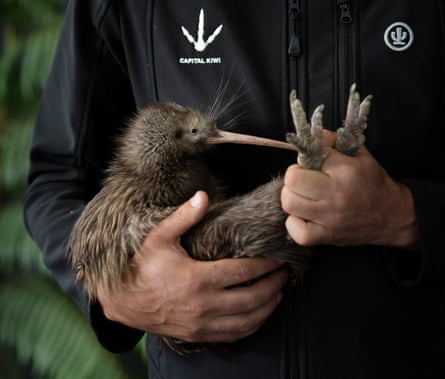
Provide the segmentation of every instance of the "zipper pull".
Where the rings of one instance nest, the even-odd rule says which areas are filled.
[[[289,14],[291,19],[295,19],[299,17],[301,13],[301,11],[300,0],[289,0]]]
[[[346,24],[348,24],[352,22],[351,6],[350,1],[344,0],[337,0],[337,5],[339,6],[340,10],[340,22]]]
[[[293,57],[297,57],[301,55],[301,47],[300,40],[298,36],[294,34],[295,35],[292,35],[288,50],[288,54]]]
[[[297,20],[301,14],[301,7],[300,0],[289,0],[289,9],[288,9],[290,20],[292,24],[292,34],[288,50],[288,54],[293,57],[297,57],[301,55],[301,48],[300,39],[297,35],[296,28]]]

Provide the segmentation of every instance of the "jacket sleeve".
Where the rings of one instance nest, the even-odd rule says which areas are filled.
[[[440,181],[434,181],[415,179],[402,181],[410,188],[413,196],[418,225],[420,233],[421,247],[420,255],[418,251],[411,252],[407,251],[393,250],[388,252],[385,257],[387,265],[396,283],[400,285],[416,285],[423,282],[432,281],[444,281],[445,273],[445,235],[444,231],[445,219],[445,184]]]
[[[124,67],[116,59],[101,36],[101,25],[107,11],[107,1],[70,1],[55,58],[42,98],[36,121],[32,145],[28,188],[24,201],[24,212],[27,229],[43,253],[45,263],[62,289],[76,302],[90,322],[100,342],[108,349],[115,352],[127,351],[135,345],[144,333],[110,321],[105,318],[99,304],[89,303],[84,290],[75,280],[75,275],[66,258],[65,246],[72,227],[85,205],[99,189],[103,171],[111,155],[113,137],[135,107],[129,79]]]

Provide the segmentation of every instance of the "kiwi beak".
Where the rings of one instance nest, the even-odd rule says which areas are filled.
[[[260,137],[244,134],[237,133],[217,130],[217,135],[207,138],[207,144],[219,144],[223,143],[242,144],[255,145],[260,146],[271,147],[290,150],[296,151],[296,147],[289,143],[272,139]]]

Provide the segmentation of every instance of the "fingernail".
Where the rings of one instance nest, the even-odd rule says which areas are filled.
[[[191,201],[191,206],[194,208],[201,208],[203,203],[202,198],[198,191],[192,198]]]
[[[279,304],[283,298],[283,296],[282,292],[279,292],[277,295],[277,304]]]

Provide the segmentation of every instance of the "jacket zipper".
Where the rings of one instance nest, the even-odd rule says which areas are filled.
[[[306,378],[306,336],[305,327],[306,299],[302,295],[305,291],[301,283],[301,287],[297,289],[292,290],[288,306],[284,310],[284,315],[283,324],[286,328],[283,335],[283,342],[282,352],[285,354],[284,359],[284,365],[283,376],[287,379],[302,379]],[[303,90],[304,86],[304,66],[301,58],[304,46],[302,46],[302,0],[288,0],[289,34],[289,44],[288,48],[289,66],[289,81],[291,89],[296,89],[300,100],[305,94]],[[290,128],[294,130],[292,122]]]
[[[290,59],[289,69],[290,81],[290,85],[292,89],[298,89],[299,80],[298,79],[298,59],[302,53],[300,26],[301,10],[301,0],[288,0],[289,29],[289,40],[288,55]]]
[[[352,0],[337,0],[337,14],[336,16],[338,20],[337,25],[337,47],[336,90],[336,101],[335,118],[337,127],[339,127],[343,121],[344,114],[346,110],[348,91],[349,87],[352,83],[352,76],[351,71],[353,68],[352,57],[353,59],[352,36],[352,24],[353,20],[352,13]]]

